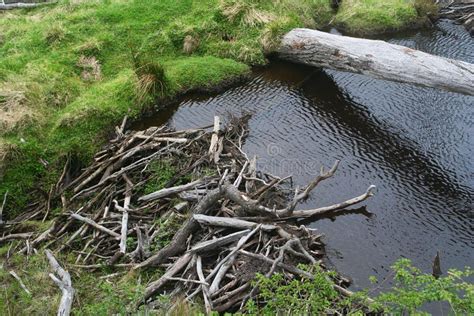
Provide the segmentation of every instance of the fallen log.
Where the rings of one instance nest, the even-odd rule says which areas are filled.
[[[314,66],[368,75],[376,78],[399,82],[409,83],[427,87],[432,87],[474,96],[474,65],[466,62],[436,56],[406,47],[377,40],[362,39],[345,36],[336,35],[309,29],[294,29],[283,37],[281,44],[277,52],[279,58],[293,62]]]

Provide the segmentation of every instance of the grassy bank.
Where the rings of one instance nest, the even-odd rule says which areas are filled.
[[[271,1],[164,1],[66,1],[32,10],[15,10],[0,14],[0,178],[0,195],[9,190],[8,210],[19,210],[32,195],[24,194],[32,187],[47,191],[61,169],[66,155],[71,154],[77,163],[86,162],[106,138],[106,134],[126,115],[132,118],[139,116],[144,109],[164,98],[170,98],[181,92],[197,88],[205,88],[247,73],[250,65],[265,64],[264,45],[271,46],[275,37],[296,26],[316,27],[327,23],[330,17],[330,9],[325,0],[279,1],[276,5]]]
[[[34,190],[47,192],[57,178],[68,154],[78,166],[86,164],[95,150],[106,140],[108,134],[126,114],[133,119],[139,117],[143,110],[188,90],[210,87],[248,73],[250,65],[266,64],[265,53],[275,48],[281,35],[295,27],[322,28],[332,22],[354,31],[383,30],[410,23],[417,18],[416,4],[426,0],[388,0],[384,1],[356,0],[344,0],[339,12],[335,17],[328,0],[263,0],[143,1],[64,1],[31,10],[15,10],[0,13],[0,148],[0,196],[9,191],[7,217],[21,210],[27,201],[35,198]]]
[[[385,0],[381,1],[375,0],[343,0],[334,22],[345,31],[352,34],[361,35],[372,35],[387,32],[393,32],[422,26],[430,24],[429,18],[437,15],[437,7],[432,0]]]

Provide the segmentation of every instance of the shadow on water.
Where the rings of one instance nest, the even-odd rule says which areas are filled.
[[[134,128],[139,128],[166,123],[178,129],[208,125],[215,114],[223,117],[230,112],[235,114],[251,112],[250,133],[244,148],[247,154],[259,156],[259,170],[283,176],[291,174],[296,185],[304,185],[314,177],[321,165],[330,166],[336,158],[342,162],[336,175],[319,186],[301,208],[311,208],[335,203],[360,194],[372,183],[378,186],[376,196],[366,202],[359,211],[350,211],[336,219],[321,219],[311,224],[327,236],[326,242],[329,257],[338,270],[352,277],[356,287],[368,286],[368,276],[384,277],[390,264],[402,256],[410,258],[425,271],[429,271],[436,250],[441,252],[442,268],[452,267],[461,268],[474,262],[473,230],[474,207],[474,97],[373,79],[365,76],[332,71],[323,71],[298,65],[274,61],[269,68],[256,69],[250,81],[219,94],[190,94],[156,115],[138,122]],[[405,34],[389,41],[440,55],[474,62],[474,43],[464,30],[442,20],[433,31]]]
[[[394,170],[399,173],[400,178],[408,180],[413,177],[417,177],[423,180],[421,187],[416,186],[420,191],[433,192],[454,199],[458,199],[469,194],[474,194],[473,190],[457,181],[455,174],[445,169],[434,160],[419,149],[416,142],[409,139],[398,133],[391,131],[373,117],[369,111],[361,105],[351,99],[350,95],[343,91],[326,72],[321,71],[311,75],[310,80],[306,79],[301,88],[306,97],[311,98],[314,103],[318,104],[318,110],[326,112],[320,116],[332,120],[337,120],[339,128],[344,128],[346,132],[351,134],[356,144],[366,152],[374,152],[381,156],[380,162],[387,164]],[[286,67],[293,67],[291,64]]]

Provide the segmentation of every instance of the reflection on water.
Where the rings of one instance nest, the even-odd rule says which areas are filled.
[[[385,276],[389,265],[401,256],[413,259],[416,265],[428,272],[437,249],[441,252],[443,266],[461,268],[474,262],[474,198],[474,97],[373,79],[365,76],[332,71],[323,71],[275,61],[270,68],[255,71],[254,79],[247,83],[217,95],[190,95],[178,104],[140,123],[139,127],[166,122],[179,129],[208,125],[214,114],[225,116],[228,112],[237,113],[249,112],[253,114],[250,124],[250,134],[245,145],[246,153],[259,156],[259,169],[282,176],[292,174],[296,185],[304,185],[317,173],[321,165],[330,166],[336,158],[342,160],[339,170],[333,178],[321,184],[301,207],[310,208],[341,201],[360,194],[372,183],[378,186],[377,195],[366,202],[367,210],[376,215],[370,217],[348,214],[334,220],[323,220],[310,224],[326,234],[330,259],[339,271],[353,277],[356,286],[367,286],[368,275]],[[439,22],[437,30],[406,35],[389,41],[440,55],[474,62],[474,41],[464,30],[447,22]]]

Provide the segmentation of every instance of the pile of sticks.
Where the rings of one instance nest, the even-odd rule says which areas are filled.
[[[440,11],[440,17],[450,19],[455,21],[456,23],[463,24],[470,33],[472,35],[474,35],[474,1],[470,0],[453,0],[455,1],[450,1],[443,6]]]
[[[40,247],[50,249],[47,254],[54,270],[58,272],[58,264],[51,253],[75,253],[75,261],[70,267],[99,270],[104,266],[137,270],[152,267],[165,267],[166,271],[160,278],[148,284],[139,305],[157,306],[156,297],[163,292],[191,300],[198,296],[202,298],[207,311],[237,311],[259,291],[250,282],[257,272],[270,277],[275,272],[282,272],[288,280],[301,277],[312,278],[311,274],[298,268],[299,263],[324,265],[324,246],[317,231],[298,224],[299,219],[312,219],[327,215],[334,216],[344,212],[345,208],[361,202],[372,196],[373,185],[359,196],[344,202],[320,208],[304,210],[297,209],[298,204],[307,198],[313,189],[336,172],[338,161],[327,172],[322,168],[319,175],[304,188],[292,188],[290,177],[282,178],[257,171],[257,157],[249,158],[242,148],[248,132],[247,124],[249,117],[229,118],[226,127],[222,129],[219,117],[214,117],[214,124],[204,128],[175,131],[166,126],[150,128],[146,130],[125,132],[126,118],[121,127],[116,128],[116,137],[106,148],[95,155],[93,163],[72,180],[70,174],[73,168],[67,164],[57,184],[51,189],[44,204],[37,204],[32,210],[5,224],[7,233],[2,237],[2,242],[20,241],[12,242],[11,252],[30,253]],[[51,226],[41,233],[20,231],[21,222],[32,219],[51,219]],[[176,173],[155,191],[149,192],[148,187],[160,174],[156,164],[170,166]],[[62,288],[67,311],[72,301],[73,285],[66,275]],[[352,294],[344,287],[343,278],[337,278],[334,287],[344,297]],[[167,224],[182,223],[175,231],[165,232]],[[162,247],[164,233],[168,234],[169,242]]]

